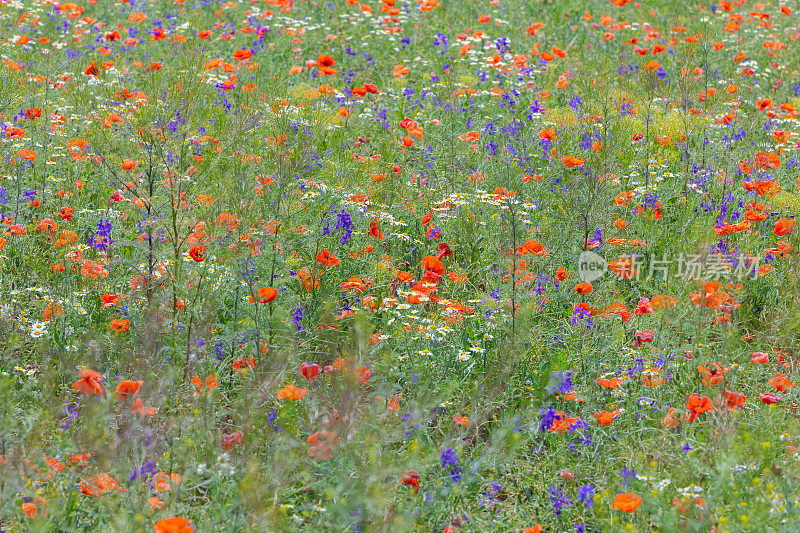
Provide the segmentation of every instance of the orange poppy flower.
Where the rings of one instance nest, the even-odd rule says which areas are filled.
[[[411,69],[405,65],[398,64],[393,67],[392,71],[395,78],[400,78],[409,73]]]
[[[207,376],[205,382],[207,392],[211,393],[210,392],[217,388],[218,383],[215,374],[210,374],[212,375]],[[196,389],[192,396],[198,397],[202,392],[203,386],[203,382],[200,377],[194,376],[191,381]]]
[[[380,222],[378,218],[374,218],[370,223],[370,227],[369,234],[371,236],[379,239],[383,239],[384,235],[380,229]]]
[[[618,409],[612,412],[604,411],[606,410],[593,414],[599,425],[606,425],[612,423],[620,414],[620,410]]]
[[[124,487],[119,485],[119,483],[112,477],[106,473],[99,473],[99,474],[80,482],[81,493],[91,496],[99,496],[106,492],[113,491],[111,490],[123,491],[128,490]]]
[[[753,162],[755,168],[762,169],[771,169],[779,167],[781,165],[779,157],[777,154],[762,152],[760,152],[755,155]]]
[[[32,502],[26,502],[21,505],[22,512],[28,517],[31,518],[35,518],[37,515],[37,505]]]
[[[194,533],[194,527],[190,525],[190,522],[184,517],[174,517],[163,519],[154,524],[154,533]]]
[[[257,290],[257,294],[259,298],[259,303],[268,303],[273,301],[278,296],[278,292],[275,288],[271,287],[262,287]],[[254,303],[251,297],[250,299],[250,303]]]
[[[81,369],[78,380],[72,384],[72,388],[79,392],[89,395],[100,395],[104,393],[104,388],[99,382],[103,381],[103,377],[100,373],[87,369]]]
[[[443,264],[437,257],[433,256],[425,256],[421,262],[421,267],[426,275],[430,272],[434,273],[437,278],[443,276],[445,273],[445,268]]]
[[[32,161],[36,161],[36,152],[32,150],[22,149],[24,150],[19,150],[18,155],[20,158]]]
[[[634,493],[630,492],[628,493],[623,493],[617,494],[612,504],[612,508],[625,512],[633,512],[641,505],[642,501],[641,497]]]
[[[395,277],[398,281],[403,282],[408,282],[414,279],[413,275],[406,271],[398,271],[395,273]]]
[[[452,416],[453,422],[459,425],[465,426],[469,424],[469,418],[458,414]]]
[[[337,70],[333,68],[336,63],[333,57],[327,54],[323,54],[318,57],[316,63],[321,75],[333,75],[337,73]]]
[[[449,279],[453,282],[458,283],[462,283],[468,280],[468,278],[465,274],[456,272],[452,272],[448,273],[448,279]]]
[[[564,156],[562,159],[562,163],[568,168],[578,167],[582,167],[584,165],[584,161],[582,157]]]
[[[241,445],[243,442],[243,435],[241,431],[238,431],[233,433],[222,436],[222,443],[226,451],[230,451],[231,448],[235,445]]]
[[[622,382],[621,378],[610,378],[612,379],[597,378],[595,382],[603,387],[608,389],[612,389],[621,386]]]
[[[233,53],[233,58],[238,61],[240,61],[248,59],[252,56],[252,51],[247,49],[240,49],[242,50],[238,50]]]
[[[308,390],[303,388],[299,388],[292,384],[288,384],[280,390],[277,395],[277,399],[285,399],[293,401],[297,401],[301,399],[306,394]]]
[[[331,266],[335,266],[340,264],[340,260],[328,250],[325,249],[316,255],[316,261],[321,264],[325,267]]]
[[[693,393],[687,401],[687,409],[689,412],[687,415],[687,420],[691,422],[697,419],[700,414],[707,412],[714,412],[715,410],[714,405],[708,397],[700,397],[698,393]]]
[[[339,440],[335,433],[325,430],[321,431],[317,432],[308,437],[307,442],[310,446],[308,453],[309,456],[316,459],[326,460],[331,458],[332,454],[329,447],[339,442]]]
[[[207,252],[207,247],[200,245],[195,245],[189,250],[189,254],[192,259],[197,262],[202,262],[205,260]]]
[[[715,385],[719,384],[720,380],[724,380],[724,375],[731,369],[719,363],[715,362],[708,366],[708,367],[700,365],[698,367],[698,371],[703,378],[703,385]]]
[[[86,258],[81,265],[81,272],[83,276],[94,281],[99,277],[104,278],[108,277],[109,271],[100,263]]]
[[[84,70],[84,74],[88,76],[98,77],[100,70],[96,62],[97,61],[92,61],[92,63]]]
[[[676,412],[675,408],[670,407],[667,414],[661,422],[663,426],[667,429],[673,429],[677,428],[680,424],[680,418],[674,413]]]
[[[556,416],[548,430],[561,434],[562,434],[566,431],[570,430],[573,424],[579,421],[580,419],[576,417],[572,417],[568,415],[562,411],[557,411]]]
[[[742,407],[746,401],[746,397],[743,393],[735,391],[726,390],[723,391],[723,397],[727,402],[727,407],[729,410],[738,409]]]
[[[574,288],[575,291],[581,294],[588,294],[593,292],[593,287],[591,283],[589,282],[584,282],[577,284]]]
[[[520,246],[516,249],[516,253],[521,255],[530,254],[542,256],[546,255],[546,250],[543,244],[539,243],[534,240],[530,240]]]
[[[410,486],[413,490],[418,491],[420,487],[419,480],[419,475],[415,470],[410,470],[403,473],[401,480],[401,484]]]
[[[144,381],[132,381],[124,380],[119,383],[116,389],[115,393],[115,397],[119,400],[125,401],[131,397],[137,394],[140,388]]]
[[[784,392],[788,389],[793,388],[797,383],[793,381],[790,381],[786,375],[782,373],[778,373],[775,377],[769,380],[769,384],[779,391]]]
[[[131,407],[131,411],[136,414],[142,415],[146,416],[151,417],[158,412],[158,408],[145,406],[140,398],[136,397],[134,400]]]
[[[776,236],[783,236],[791,233],[793,229],[795,224],[795,220],[781,219],[776,221],[773,232]]]
[[[160,471],[153,476],[152,481],[154,488],[157,492],[162,491],[170,491],[173,484],[177,485],[182,481],[182,475],[175,473],[168,475],[162,471]]]
[[[130,322],[126,319],[113,319],[109,325],[109,329],[117,333],[121,333],[129,330]]]

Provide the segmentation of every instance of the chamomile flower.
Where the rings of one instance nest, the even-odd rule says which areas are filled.
[[[28,333],[34,338],[39,338],[43,336],[46,332],[46,323],[37,322],[37,323],[32,324],[31,328]]]

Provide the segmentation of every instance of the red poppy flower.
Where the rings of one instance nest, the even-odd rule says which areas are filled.
[[[316,261],[325,267],[331,266],[335,266],[340,264],[340,260],[328,250],[325,249],[316,255]]]
[[[401,484],[410,486],[413,490],[417,491],[420,489],[419,478],[419,474],[414,470],[409,470],[402,475]]]
[[[796,384],[796,382],[789,380],[786,374],[778,373],[775,377],[769,380],[769,384],[779,391],[784,392],[788,389],[793,388]]]
[[[319,364],[313,363],[309,363],[305,362],[300,365],[299,371],[308,381],[312,381],[322,372],[322,368]]]
[[[125,401],[131,397],[137,394],[140,388],[144,381],[130,381],[124,380],[119,383],[116,389],[115,393],[115,397],[119,400]]]
[[[421,265],[422,269],[426,274],[430,272],[434,273],[438,277],[442,277],[445,273],[445,268],[440,259],[434,256],[425,256],[422,260]]]
[[[100,395],[104,393],[104,388],[99,382],[103,381],[103,377],[100,373],[87,369],[82,369],[79,374],[79,379],[72,384],[72,388],[79,392],[89,395]]]
[[[337,73],[336,69],[332,68],[336,63],[333,57],[327,54],[323,54],[318,57],[316,63],[321,75],[333,75]]]
[[[278,292],[275,288],[271,287],[264,287],[258,289],[257,294],[259,298],[259,303],[268,303],[273,301],[278,296]]]
[[[708,397],[700,397],[698,393],[693,393],[687,401],[687,409],[689,412],[687,415],[687,420],[691,422],[697,419],[700,414],[707,412],[714,412],[715,410],[714,405]]]
[[[636,331],[634,343],[634,347],[638,347],[645,343],[652,343],[654,340],[654,333],[650,330],[643,331]]]
[[[574,288],[575,291],[581,294],[588,294],[593,292],[593,287],[591,283],[589,282],[584,282],[577,284]]]
[[[241,445],[243,442],[243,435],[241,431],[238,431],[233,433],[222,436],[222,443],[226,451],[230,451],[231,448],[235,445]]]
[[[516,249],[516,253],[521,255],[530,254],[537,255],[541,256],[546,254],[546,250],[544,246],[540,243],[534,240],[530,240],[525,243],[521,245]]]
[[[374,218],[370,223],[370,228],[369,235],[379,239],[383,239],[384,235],[380,229],[379,218]]]
[[[759,399],[765,404],[769,405],[779,403],[782,399],[780,397],[772,393],[759,393]]]
[[[192,259],[197,262],[202,262],[205,260],[207,251],[206,247],[202,245],[195,245],[189,250],[189,254]]]
[[[776,222],[774,228],[773,233],[777,236],[783,236],[791,233],[793,229],[795,224],[795,220],[790,220],[783,218]]]
[[[246,368],[250,369],[254,368],[255,364],[255,359],[252,357],[243,357],[236,360],[232,363],[232,368],[237,371],[242,370]]]
[[[88,76],[91,76],[98,77],[99,73],[99,68],[96,62],[92,60],[92,63],[84,70],[84,74]]]
[[[741,408],[744,404],[746,400],[746,397],[743,393],[729,390],[723,390],[723,397],[727,402],[727,407],[729,410]]]
[[[140,398],[135,398],[133,404],[132,402],[131,411],[136,414],[137,414],[151,417],[158,412],[158,408],[145,406]]]

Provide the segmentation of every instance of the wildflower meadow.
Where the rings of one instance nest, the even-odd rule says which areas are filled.
[[[688,532],[800,531],[800,423],[796,382],[800,376],[800,129],[800,2],[788,0],[0,0],[0,532],[205,532]]]

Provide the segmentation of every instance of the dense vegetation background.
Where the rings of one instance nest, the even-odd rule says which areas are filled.
[[[774,2],[337,0],[336,1],[0,1],[0,152],[0,529],[7,531],[464,531],[795,531],[799,526],[797,379],[800,285],[795,217],[800,207],[798,149],[800,5]]]

